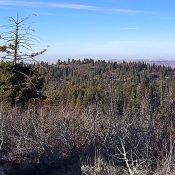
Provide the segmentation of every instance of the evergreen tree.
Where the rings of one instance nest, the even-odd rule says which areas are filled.
[[[20,103],[23,104],[28,101],[32,98],[38,98],[42,96],[40,91],[42,87],[44,78],[30,67],[32,66],[21,64],[23,63],[14,65],[12,62],[1,62],[0,65],[0,101],[4,101],[9,102],[13,105]]]
[[[0,41],[6,44],[0,46],[1,57],[0,58],[4,60],[0,62],[0,101],[5,101],[9,102],[13,105],[20,103],[24,104],[26,102],[30,100],[28,99],[40,97],[40,91],[42,87],[44,78],[40,74],[33,70],[31,66],[24,64],[24,61],[34,60],[34,57],[44,53],[47,50],[45,49],[39,52],[31,53],[27,53],[32,49],[32,45],[35,40],[32,34],[31,35],[32,29],[25,23],[28,18],[29,17],[25,18],[19,19],[17,15],[17,18],[9,17],[10,24],[6,27],[8,31],[1,34]]]

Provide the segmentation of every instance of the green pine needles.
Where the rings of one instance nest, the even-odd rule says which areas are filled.
[[[39,74],[34,70],[32,69],[30,65],[26,65],[22,63],[20,64],[15,64],[12,62],[1,62],[0,65],[0,101],[8,102],[12,105],[20,104],[24,104],[30,100],[32,98],[41,98],[42,96],[40,91],[42,88],[44,80],[43,76]]]

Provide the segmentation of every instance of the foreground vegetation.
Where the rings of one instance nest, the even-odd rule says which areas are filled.
[[[131,62],[115,63],[102,61],[86,60],[75,60],[64,62],[58,60],[58,64],[50,65],[46,63],[31,65],[40,75],[42,74],[45,80],[41,93],[43,94],[42,98],[34,99],[24,104],[12,105],[4,102],[1,97],[0,120],[0,146],[1,156],[5,156],[9,161],[15,164],[5,169],[7,174],[72,174],[79,175],[81,171],[85,174],[97,174],[102,175],[125,174],[136,175],[147,174],[162,175],[175,173],[174,160],[174,138],[175,90],[175,78],[174,69],[162,66]]]
[[[164,112],[160,114],[160,119],[154,120],[154,125],[150,126],[149,121],[145,119],[138,119],[138,114],[128,113],[116,119],[109,113],[104,113],[99,106],[90,106],[86,109],[81,111],[64,109],[47,105],[41,106],[31,104],[24,111],[19,108],[7,109],[1,108],[1,155],[5,156],[10,161],[15,165],[5,170],[10,174],[60,174],[58,173],[67,174],[71,170],[72,174],[80,174],[80,167],[88,174],[143,174],[159,174],[174,173],[174,158],[173,147],[174,143],[173,136],[173,125],[169,116],[164,116]]]

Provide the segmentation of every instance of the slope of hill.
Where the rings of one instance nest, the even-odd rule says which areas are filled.
[[[48,65],[47,63],[43,63],[40,65],[34,65],[38,68],[39,72],[43,74],[45,78],[45,86],[43,90],[47,97],[46,101],[56,103],[64,106],[66,105],[74,107],[84,107],[90,104],[102,103],[104,106],[110,104],[111,98],[116,102],[118,110],[123,111],[124,106],[126,107],[130,105],[130,103],[136,102],[138,103],[145,98],[149,99],[155,110],[159,108],[162,101],[168,96],[174,98],[175,88],[174,82],[175,78],[174,72],[175,70],[170,67],[163,66],[154,64],[150,64],[142,62],[122,62],[120,63],[114,62],[97,61],[86,59],[81,61],[80,60],[76,60],[65,62],[59,62],[58,64]]]

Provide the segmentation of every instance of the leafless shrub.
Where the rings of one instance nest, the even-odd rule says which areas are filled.
[[[160,126],[157,119],[155,122],[150,116],[146,122],[144,117],[138,119],[138,115],[139,111],[135,109],[127,109],[121,117],[111,111],[113,110],[103,111],[100,105],[94,106],[90,106],[83,110],[71,110],[67,108],[61,108],[57,106],[51,106],[46,104],[38,105],[30,103],[24,110],[19,107],[10,108],[2,106],[0,109],[0,138],[1,152],[6,155],[12,160],[19,162],[24,162],[37,164],[41,163],[50,166],[54,166],[62,159],[77,156],[82,158],[82,170],[88,174],[90,172],[99,171],[96,173],[120,174],[122,169],[123,174],[138,175],[142,175],[153,174],[153,170],[155,170],[158,162],[159,164],[155,175],[159,173],[173,172],[174,170],[173,154],[174,148],[173,135],[174,131],[173,122],[170,122],[169,133],[169,137],[162,141],[168,153],[167,155],[171,155],[171,159],[163,154],[160,157],[163,146],[158,146],[158,141],[163,136],[160,127],[159,132],[155,132],[156,126]],[[96,150],[99,150],[100,154],[96,155]],[[157,155],[157,158],[153,156],[155,151]]]

